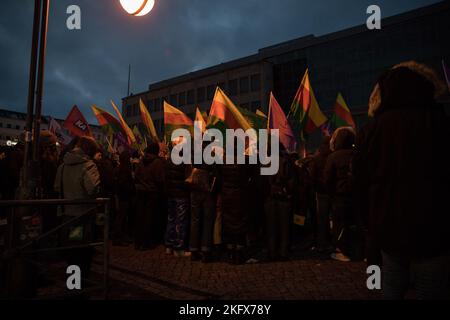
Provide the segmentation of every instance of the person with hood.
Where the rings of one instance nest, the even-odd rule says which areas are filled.
[[[66,153],[63,159],[63,162],[58,168],[54,184],[54,189],[59,195],[61,199],[76,200],[95,199],[100,190],[100,176],[96,165],[93,159],[99,148],[95,140],[90,137],[84,136],[79,139],[74,149]],[[63,229],[62,236],[62,242],[64,246],[69,246],[84,245],[90,243],[94,239],[95,221],[95,214],[88,214],[76,222]],[[70,265],[75,265],[79,266],[84,278],[88,278],[90,270],[93,254],[92,248],[82,248],[78,249],[73,249],[67,252],[67,263]],[[96,205],[71,205],[61,207],[62,218],[64,222],[80,216],[89,211],[96,211]]]
[[[332,220],[333,224],[332,233],[332,241],[335,252],[331,254],[332,259],[346,262],[350,261],[349,254],[349,244],[343,239],[349,239],[350,233],[350,228],[356,221],[353,208],[353,197],[351,183],[351,164],[354,153],[355,133],[352,127],[344,127],[336,129],[332,137],[330,143],[330,148],[332,152],[327,159],[324,171],[324,180],[327,192],[330,196],[332,200]]]
[[[140,250],[146,250],[155,244],[157,230],[155,230],[158,225],[158,215],[163,214],[160,209],[159,205],[165,198],[164,186],[165,182],[165,161],[158,156],[160,151],[158,143],[150,143],[148,147],[145,149],[143,158],[141,163],[137,168],[135,174],[136,198],[135,236],[134,237],[135,249]]]
[[[370,123],[364,129],[357,139],[357,153],[354,163],[355,184],[362,200],[367,200],[360,207],[367,215],[368,230],[370,238],[381,251],[382,259],[382,286],[384,299],[403,299],[411,282],[415,286],[417,299],[448,299],[448,286],[450,274],[450,216],[448,212],[448,197],[450,193],[450,168],[447,147],[450,134],[449,119],[442,106],[436,102],[445,88],[433,70],[426,66],[415,62],[407,62],[398,65],[384,73],[377,82],[370,99],[369,108]]]
[[[324,179],[324,172],[326,163],[328,158],[331,153],[330,144],[331,136],[325,136],[319,149],[316,155],[314,156],[312,164],[311,173],[316,200],[317,230],[317,237],[316,246],[317,252],[321,253],[329,249],[330,220],[331,202]]]

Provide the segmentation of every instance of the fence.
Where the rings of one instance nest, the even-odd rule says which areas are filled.
[[[26,200],[0,201],[0,208],[3,215],[0,219],[0,226],[4,229],[3,236],[3,253],[0,249],[0,262],[4,268],[6,294],[7,298],[24,298],[14,293],[19,292],[16,280],[25,281],[13,262],[19,259],[37,264],[37,259],[48,253],[74,252],[76,250],[103,246],[103,277],[102,281],[103,297],[107,300],[109,287],[109,247],[108,243],[109,235],[110,205],[110,199],[103,199],[87,200],[65,200],[61,199],[49,200]],[[91,225],[95,235],[95,226],[103,227],[102,242],[101,238],[93,236],[82,241],[61,241],[61,235],[66,234],[70,227],[83,222],[83,220],[94,221],[91,217],[95,217],[95,223]],[[48,230],[42,231],[42,218],[51,211],[56,215],[58,208],[64,208],[68,206],[85,209],[75,216],[64,216],[62,222]],[[51,237],[60,239],[55,246],[49,246]],[[32,286],[30,283],[26,284],[21,285]],[[52,207],[53,211],[47,209]],[[91,290],[97,289],[94,286]],[[84,230],[81,234],[88,231]]]

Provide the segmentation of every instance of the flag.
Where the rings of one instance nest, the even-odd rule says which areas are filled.
[[[68,145],[72,140],[72,138],[66,134],[64,133],[63,129],[59,123],[54,119],[50,117],[49,126],[49,131],[53,133],[57,138],[58,143],[59,143],[64,146]]]
[[[320,109],[309,80],[309,72],[307,69],[292,104],[288,118],[292,118],[296,129],[300,130],[300,135],[302,140],[306,139],[308,135],[321,126],[327,121],[327,119]]]
[[[99,125],[103,128],[107,135],[111,135],[116,134],[120,132],[124,135],[125,135],[125,133],[120,123],[113,115],[106,111],[100,108],[95,105],[92,105],[91,108],[98,121]]]
[[[63,127],[69,131],[72,135],[80,137],[83,136],[88,136],[92,137],[93,136],[90,128],[88,124],[88,123],[83,115],[76,105],[75,104],[64,122]]]
[[[192,120],[188,117],[183,112],[164,101],[164,117],[165,133],[166,141],[171,141],[171,136],[173,131],[177,129],[182,129],[180,128],[188,129],[193,135],[193,126],[194,124]]]
[[[446,65],[444,60],[442,60],[442,64],[444,72],[444,73],[446,80],[449,91],[450,91],[450,70],[447,65]]]
[[[158,142],[160,141],[157,133],[152,119],[150,113],[141,98],[139,102],[140,107],[140,111],[142,120],[148,132],[148,134],[152,139],[153,141]]]
[[[238,107],[237,108],[241,113],[247,121],[251,128],[256,129],[254,130],[265,129],[267,128],[267,117],[263,116],[260,115],[244,108]]]
[[[144,151],[147,147],[147,142],[143,136],[141,134],[137,126],[135,125],[133,128],[133,133],[136,139],[134,146],[136,149],[143,153]]]
[[[133,132],[124,119],[121,113],[113,101],[111,101],[111,103],[117,115],[121,125],[126,135],[129,145],[133,145],[136,141],[136,139],[133,133]]]
[[[195,121],[201,123],[202,132],[203,134],[206,130],[206,122],[204,117],[200,111],[199,108],[196,108],[196,114]]]
[[[341,127],[351,127],[356,130],[356,126],[351,113],[341,93],[339,93],[336,102],[333,114],[329,121],[329,124],[327,128],[328,132],[331,134],[337,129]]]
[[[257,109],[256,114],[267,119],[267,115],[263,112],[261,110]]]
[[[210,111],[208,122],[208,128],[216,128],[223,131],[227,129],[242,129],[245,131],[252,128],[251,126],[241,112],[219,87],[217,87]]]
[[[285,114],[283,110],[275,98],[272,92],[270,94],[268,125],[269,129],[279,129],[279,137],[280,141],[287,151],[291,152],[295,152],[296,146],[296,141],[295,136],[293,132]]]

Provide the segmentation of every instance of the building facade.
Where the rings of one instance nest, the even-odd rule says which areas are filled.
[[[24,132],[26,123],[26,114],[24,113],[2,109],[0,109],[0,146],[10,146],[15,145],[19,141],[20,137]],[[99,143],[104,144],[106,143],[106,139],[100,126],[93,125],[89,125],[94,137]],[[43,116],[41,122],[41,130],[48,130],[49,124],[49,117]],[[54,119],[62,126],[64,120],[58,119]],[[68,130],[63,129],[67,135],[71,135],[66,131]]]
[[[123,115],[130,125],[140,124],[139,107],[139,98],[144,101],[151,113],[160,136],[163,131],[163,101],[165,100],[177,107],[193,119],[197,105],[203,111],[209,111],[216,86],[220,86],[236,104],[253,111],[260,109],[267,112],[269,94],[271,90],[287,113],[305,72],[309,68],[311,84],[321,108],[327,114],[331,114],[338,92],[342,93],[354,115],[356,121],[359,126],[366,121],[367,104],[372,89],[378,77],[382,72],[396,64],[404,61],[413,60],[424,63],[434,68],[444,78],[441,63],[443,59],[450,64],[450,2],[445,1],[432,5],[383,19],[381,30],[369,30],[363,25],[318,37],[311,35],[269,47],[261,49],[254,55],[149,85],[148,91],[123,98]],[[320,137],[319,132],[316,137],[312,137],[311,143],[315,145]]]

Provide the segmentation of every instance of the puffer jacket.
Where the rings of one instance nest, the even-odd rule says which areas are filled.
[[[96,197],[99,193],[100,189],[100,176],[96,165],[93,160],[89,157],[79,148],[75,148],[64,156],[63,162],[58,168],[55,180],[54,187],[55,191],[59,193],[60,198],[72,200],[91,199]],[[76,216],[80,215],[92,207],[89,205],[78,205],[76,206],[66,206],[63,210],[63,215]]]

